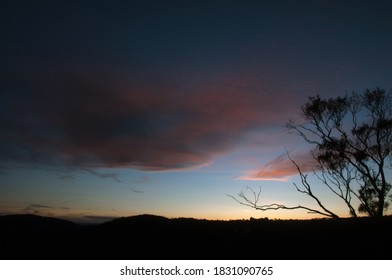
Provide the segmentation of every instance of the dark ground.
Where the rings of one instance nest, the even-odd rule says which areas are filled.
[[[357,260],[392,259],[392,216],[378,220],[366,218],[332,220],[328,219],[312,220],[271,220],[259,219],[224,221],[201,220],[185,218],[169,219],[160,216],[144,215],[122,218],[96,225],[81,225],[63,220],[30,215],[0,216],[0,230],[1,234],[0,259],[41,259],[78,260],[90,259],[94,260],[171,259],[275,259],[279,260],[304,259],[324,260],[329,259],[352,259]]]

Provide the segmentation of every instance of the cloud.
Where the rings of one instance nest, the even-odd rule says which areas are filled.
[[[21,211],[24,213],[39,215],[50,215],[52,210],[56,209],[55,208],[47,205],[37,204],[31,204],[27,206]]]
[[[26,209],[30,209],[41,208],[48,209],[52,209],[53,207],[45,205],[37,204],[31,204],[27,206]]]
[[[146,176],[142,176],[137,179],[133,180],[133,182],[139,184],[143,184],[147,183],[151,181],[150,177]]]
[[[366,21],[360,15],[368,14],[368,4],[350,10],[355,17],[344,16],[347,5],[326,5],[318,2],[309,9],[303,9],[305,4],[288,5],[291,9],[281,10],[280,5],[232,5],[230,0],[228,6],[219,3],[215,5],[178,7],[162,3],[152,11],[150,5],[140,4],[81,6],[76,9],[72,5],[50,6],[9,4],[3,19],[0,74],[0,163],[17,162],[27,164],[63,165],[90,169],[123,166],[152,171],[187,169],[203,166],[240,144],[246,132],[277,124],[282,124],[294,115],[302,102],[297,98],[307,94],[324,94],[365,82],[372,76],[388,81],[386,68],[373,66],[378,62],[389,66],[389,49],[385,47],[375,52],[368,46],[389,46],[379,34],[390,34],[389,15],[375,12],[376,18]],[[278,10],[286,20],[273,25],[269,15]],[[359,58],[366,58],[366,67],[356,67],[361,62]],[[214,12],[223,10],[222,16],[218,21]],[[360,69],[379,69],[369,74]],[[385,7],[379,6],[376,10],[389,11]],[[182,23],[173,26],[176,18]],[[350,45],[358,41],[365,41],[361,44]],[[351,49],[354,56],[346,56]],[[330,13],[323,13],[325,7]]]
[[[0,102],[4,106],[1,115],[0,160],[4,162],[10,161],[26,163],[39,163],[53,166],[62,165],[81,168],[92,174],[101,178],[109,178],[119,181],[116,173],[101,174],[95,171],[97,167],[129,167],[151,171],[186,169],[191,169],[209,164],[216,156],[227,152],[240,143],[246,132],[277,123],[282,124],[289,118],[288,113],[295,111],[287,94],[234,87],[223,82],[199,85],[192,88],[185,86],[170,86],[156,78],[148,83],[128,77],[125,72],[111,73],[87,67],[83,70],[50,72],[45,71],[33,73],[29,71],[4,82],[1,93],[14,92],[1,95]],[[10,83],[16,79],[19,83]],[[67,176],[61,179],[72,179]]]
[[[291,176],[298,175],[298,171],[296,166],[293,163],[288,157],[286,153],[285,153],[278,156],[257,169],[250,170],[245,172],[245,175],[240,177],[240,179],[245,180],[264,180],[283,181],[287,181]],[[301,153],[303,154],[290,155],[292,158],[300,168],[302,173],[306,173],[312,171],[314,167],[314,161],[309,153]]]
[[[70,175],[61,175],[63,176],[59,176],[58,178],[65,181],[72,180],[74,179],[74,177]]]
[[[132,188],[132,192],[137,193],[143,193],[145,192],[134,188]]]
[[[31,205],[27,205],[21,212],[24,213],[40,215],[50,215],[50,217],[54,213],[58,212],[58,210],[64,210],[66,211],[71,210],[70,208],[66,207],[57,207],[41,204],[29,204]]]
[[[106,179],[108,178],[113,180],[119,183],[123,183],[124,182],[119,179],[119,174],[115,172],[108,173],[104,173],[89,169],[83,168],[82,169],[82,170],[90,174],[102,179]]]

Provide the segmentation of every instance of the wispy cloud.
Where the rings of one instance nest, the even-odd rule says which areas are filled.
[[[140,184],[144,184],[151,181],[150,177],[146,176],[142,176],[137,179],[133,180],[134,183]]]
[[[74,176],[68,175],[62,175],[58,177],[60,179],[66,181],[75,179],[74,178]]]
[[[138,189],[132,188],[132,192],[137,193],[143,193],[145,192]]]
[[[44,215],[51,216],[56,213],[60,211],[61,212],[71,210],[70,208],[61,206],[54,206],[42,204],[29,204],[23,209],[21,209],[21,212],[24,213],[39,215]]]
[[[55,207],[50,206],[42,204],[32,204],[28,205],[23,209],[20,211],[23,213],[39,215],[52,215],[53,210],[55,210]]]
[[[102,179],[111,179],[119,183],[123,183],[124,182],[119,179],[119,174],[115,172],[105,173],[99,172],[95,170],[90,169],[82,168],[83,171],[87,173],[95,176]]]
[[[41,208],[48,209],[52,209],[53,207],[47,205],[35,204],[31,204],[29,205],[25,208],[26,210],[33,209]]]
[[[298,171],[295,165],[288,157],[286,153],[284,153],[276,157],[260,167],[256,169],[249,170],[245,172],[245,175],[241,176],[240,179],[245,180],[262,180],[283,181],[287,181],[291,176],[298,175]],[[290,156],[300,168],[302,170],[300,171],[305,173],[313,170],[314,164],[312,157],[309,153],[303,153]]]

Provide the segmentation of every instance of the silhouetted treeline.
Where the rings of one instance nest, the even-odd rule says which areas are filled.
[[[258,219],[225,221],[184,218],[169,219],[164,217],[151,215],[142,215],[116,219],[105,223],[94,225],[82,225],[63,220],[30,215],[14,215],[10,216],[0,216],[1,244],[0,259],[151,259],[389,259],[392,246],[388,239],[392,232],[392,216],[379,219],[361,218],[307,220],[278,220]],[[372,245],[377,242],[384,242],[384,250],[375,250]]]

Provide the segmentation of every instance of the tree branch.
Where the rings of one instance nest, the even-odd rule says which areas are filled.
[[[229,195],[226,196],[230,197],[240,204],[254,209],[262,211],[277,210],[291,210],[302,209],[306,210],[311,214],[320,214],[320,215],[332,218],[338,218],[338,216],[329,211],[330,212],[324,212],[304,206],[300,205],[296,206],[288,206],[281,204],[274,203],[270,204],[259,205],[259,201],[261,192],[261,188],[259,186],[259,191],[256,193],[252,188],[248,187],[246,188],[251,191],[253,199],[252,201],[242,190],[238,195],[239,198]]]

